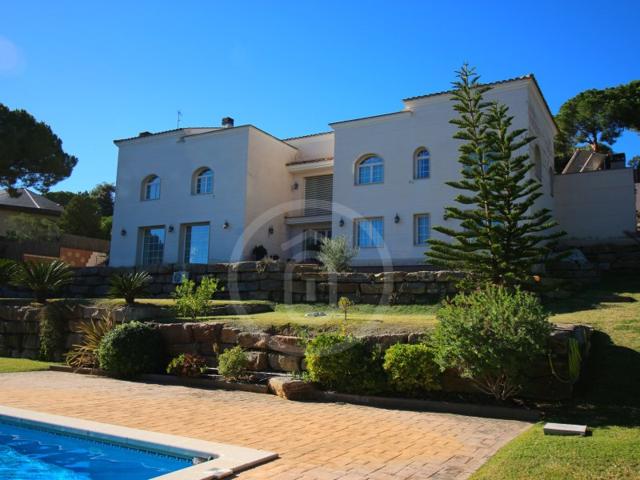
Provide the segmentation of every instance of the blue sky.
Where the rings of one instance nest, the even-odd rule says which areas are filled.
[[[378,1],[164,2],[5,1],[0,18],[0,102],[12,108],[24,108],[50,125],[63,141],[65,150],[80,159],[71,177],[52,189],[84,190],[102,181],[115,181],[117,151],[111,140],[131,136],[143,130],[158,131],[176,127],[176,110],[182,110],[182,126],[217,126],[222,116],[233,116],[238,124],[252,123],[277,136],[286,137],[328,130],[328,122],[398,110],[404,97],[448,89],[455,69],[466,61],[476,66],[486,82],[534,72],[554,114],[566,99],[585,89],[612,86],[640,78],[640,54],[637,30],[640,20],[639,1],[495,1]],[[640,153],[640,135],[628,132],[615,148],[630,157]]]

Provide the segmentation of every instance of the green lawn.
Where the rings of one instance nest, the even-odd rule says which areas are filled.
[[[8,373],[32,371],[43,370],[47,370],[52,363],[19,358],[12,358],[0,357],[0,373]]]
[[[422,331],[432,328],[436,322],[437,305],[400,305],[394,306],[354,305],[349,310],[346,324],[347,330],[355,334],[364,334],[388,332],[407,332]],[[297,304],[293,305],[277,304],[273,312],[239,316],[238,315],[215,317],[216,321],[224,320],[226,322],[235,324],[242,328],[251,329],[265,329],[290,325],[294,328],[309,328],[315,330],[336,329],[344,322],[344,313],[335,307],[324,304]],[[323,316],[311,316],[310,313],[323,313]]]
[[[547,412],[548,420],[571,423],[585,423],[592,428],[592,436],[584,438],[543,436],[541,423],[514,440],[499,452],[473,476],[473,480],[523,480],[640,479],[640,278],[619,278],[609,280],[571,299],[549,305],[555,314],[551,320],[560,323],[587,323],[595,327],[587,381],[574,400],[565,404],[548,407]]]

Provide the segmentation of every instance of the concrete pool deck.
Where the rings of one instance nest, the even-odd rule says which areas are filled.
[[[374,480],[465,479],[502,446],[530,426],[527,422],[490,419],[447,414],[389,410],[353,405],[291,402],[269,395],[217,390],[204,390],[130,382],[78,374],[45,371],[0,374],[0,404],[13,407],[73,417],[162,433],[277,452],[281,458],[236,475],[238,479],[319,480]]]

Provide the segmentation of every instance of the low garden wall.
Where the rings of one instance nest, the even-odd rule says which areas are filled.
[[[184,353],[201,354],[210,366],[216,366],[218,353],[238,345],[246,350],[250,362],[248,367],[254,371],[297,372],[306,370],[304,355],[304,339],[294,336],[244,331],[236,327],[218,322],[201,323],[159,323],[158,327],[164,340],[169,358]],[[541,399],[563,399],[571,397],[574,384],[569,380],[569,339],[575,339],[580,347],[582,361],[586,359],[589,352],[591,329],[582,325],[555,327],[550,340],[551,357],[555,374],[551,370],[549,358],[542,357],[530,367],[524,397]],[[7,356],[37,358],[39,350],[39,317],[42,313],[42,307],[2,305],[0,309],[0,355]],[[123,307],[108,311],[94,307],[76,305],[66,310],[63,336],[56,357],[61,360],[63,352],[82,339],[77,329],[81,321],[110,314],[121,320],[141,319],[169,314],[161,309]],[[396,343],[418,343],[422,337],[419,333],[373,335],[364,339],[371,345],[379,345],[384,349]],[[477,393],[475,387],[468,381],[457,376],[454,372],[448,371],[443,376],[442,384],[444,392]]]

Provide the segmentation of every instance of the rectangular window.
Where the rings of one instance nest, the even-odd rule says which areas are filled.
[[[377,217],[375,218],[368,218],[356,220],[356,246],[363,248],[372,248],[381,247],[383,243],[384,229],[384,224],[383,217]]]
[[[430,214],[418,214],[414,216],[414,245],[427,245],[430,235]]]
[[[162,264],[163,258],[165,238],[165,232],[164,225],[160,227],[150,227],[141,229],[141,242],[140,263],[144,265]]]
[[[429,167],[429,158],[418,158],[416,163],[416,167],[415,178],[418,179],[429,178],[430,174]]]
[[[209,223],[206,224],[195,224],[183,226],[184,243],[183,246],[183,258],[185,264],[208,264],[209,238]]]

